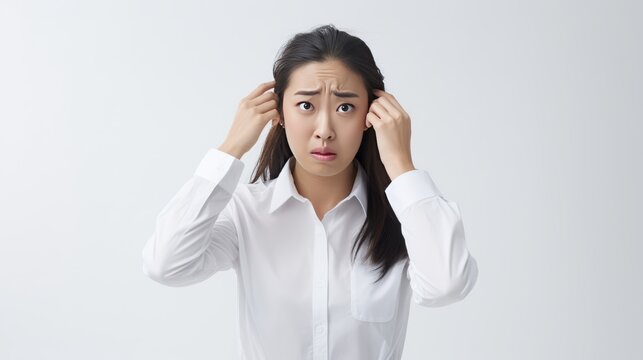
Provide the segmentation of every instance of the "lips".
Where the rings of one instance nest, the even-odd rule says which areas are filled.
[[[312,150],[311,153],[315,154],[328,155],[332,155],[336,154],[333,150],[327,147],[319,147]]]

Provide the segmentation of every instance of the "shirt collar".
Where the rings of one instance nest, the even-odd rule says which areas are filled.
[[[292,197],[303,203],[307,199],[300,195],[295,187],[291,167],[294,166],[295,160],[294,156],[291,156],[282,168],[280,173],[275,182],[270,206],[269,213],[273,212],[287,201],[288,199]],[[345,200],[347,200],[353,197],[357,198],[362,208],[364,214],[366,215],[367,211],[367,176],[360,162],[356,158],[354,161],[358,167],[358,171],[350,193]]]

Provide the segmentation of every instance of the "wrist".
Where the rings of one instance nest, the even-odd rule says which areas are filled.
[[[407,162],[403,163],[400,163],[393,166],[389,169],[387,169],[388,174],[391,180],[392,181],[400,175],[404,173],[409,171],[416,170],[416,169],[412,162]]]
[[[220,145],[217,149],[226,153],[240,160],[244,153],[241,151],[225,143],[221,145]]]

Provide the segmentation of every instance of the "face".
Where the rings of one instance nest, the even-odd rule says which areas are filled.
[[[367,90],[359,75],[351,71],[340,60],[327,60],[323,62],[311,62],[296,69],[291,73],[288,86],[284,91],[282,115],[284,120],[286,135],[290,148],[300,167],[312,174],[323,176],[331,176],[340,173],[351,165],[358,150],[364,133],[366,115],[368,111]],[[335,158],[331,160],[321,160],[312,155],[314,149],[324,147],[329,151],[335,153]]]

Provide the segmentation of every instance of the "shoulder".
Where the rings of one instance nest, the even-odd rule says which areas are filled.
[[[270,201],[272,192],[276,179],[263,182],[260,180],[255,183],[239,183],[235,189],[233,194],[233,198],[238,205],[245,207],[253,207],[257,208],[268,203]]]

